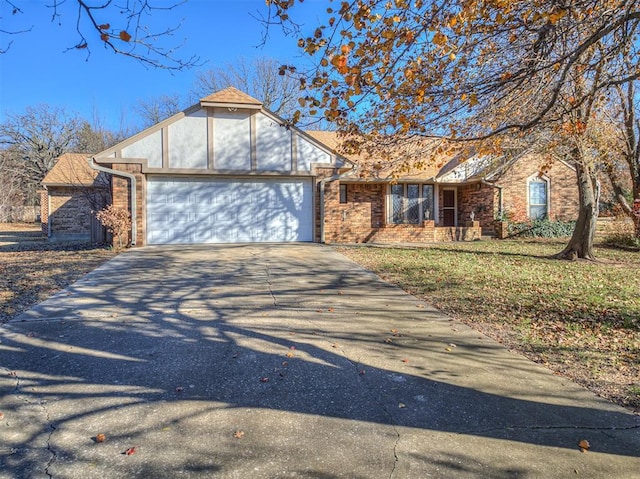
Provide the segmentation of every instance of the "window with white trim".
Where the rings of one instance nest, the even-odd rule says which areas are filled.
[[[548,213],[548,182],[544,178],[537,177],[529,179],[528,187],[528,193],[529,217],[532,219],[543,219],[547,217]]]
[[[388,222],[394,224],[418,224],[424,221],[433,219],[434,214],[433,210],[434,198],[434,186],[430,184],[411,184],[413,183],[402,184],[398,183],[390,186],[389,214]]]

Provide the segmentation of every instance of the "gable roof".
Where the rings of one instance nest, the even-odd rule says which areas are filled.
[[[388,160],[372,157],[363,152],[356,154],[345,154],[342,147],[342,141],[337,132],[317,130],[305,132],[352,162],[358,164],[359,179],[366,181],[406,181],[431,180],[435,178],[443,165],[450,160],[450,156],[443,154],[434,154],[435,141],[422,138],[411,138],[399,145],[391,148],[392,158]],[[354,177],[350,177],[349,181]]]
[[[49,186],[63,185],[74,186],[96,186],[96,181],[100,175],[100,172],[93,169],[89,166],[88,160],[89,154],[79,153],[65,153],[58,158],[53,168],[47,174],[42,181],[42,185]]]
[[[200,105],[204,107],[209,106],[219,106],[232,107],[234,106],[253,109],[260,109],[262,106],[262,102],[239,90],[234,87],[227,87],[227,88],[213,93],[205,97],[200,100]]]

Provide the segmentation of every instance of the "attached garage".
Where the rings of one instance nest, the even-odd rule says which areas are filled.
[[[250,242],[280,242],[313,241],[313,191],[311,178],[202,178],[149,176],[147,180],[147,244],[237,243]]]

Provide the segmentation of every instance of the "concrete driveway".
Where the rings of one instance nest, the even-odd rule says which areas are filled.
[[[492,340],[452,320],[351,262],[330,248],[312,244],[189,247],[146,247],[121,254],[77,283],[0,329],[0,478],[352,478],[613,478],[640,478],[640,419],[529,361],[507,351]],[[577,443],[585,438],[592,448],[582,453]],[[105,442],[95,442],[97,434],[106,434]]]

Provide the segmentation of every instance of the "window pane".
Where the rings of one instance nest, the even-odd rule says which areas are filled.
[[[546,205],[547,201],[546,196],[546,182],[532,181],[529,186],[530,200],[530,205]]]
[[[547,211],[547,183],[544,181],[535,180],[529,182],[529,216],[533,219],[541,219],[546,217]]]
[[[423,185],[422,204],[423,220],[429,220],[433,219],[433,185]]]
[[[403,206],[404,186],[396,184],[391,186],[392,204],[392,217],[391,219],[392,223],[404,223],[404,210]]]
[[[420,190],[419,185],[411,185],[407,185],[407,221],[410,223],[419,223],[419,196]]]
[[[541,206],[534,205],[530,206],[530,218],[533,219],[544,219],[546,216],[546,206]]]
[[[345,184],[340,184],[340,192],[339,190],[340,197],[339,202],[343,204],[346,203],[347,203],[347,185]]]

